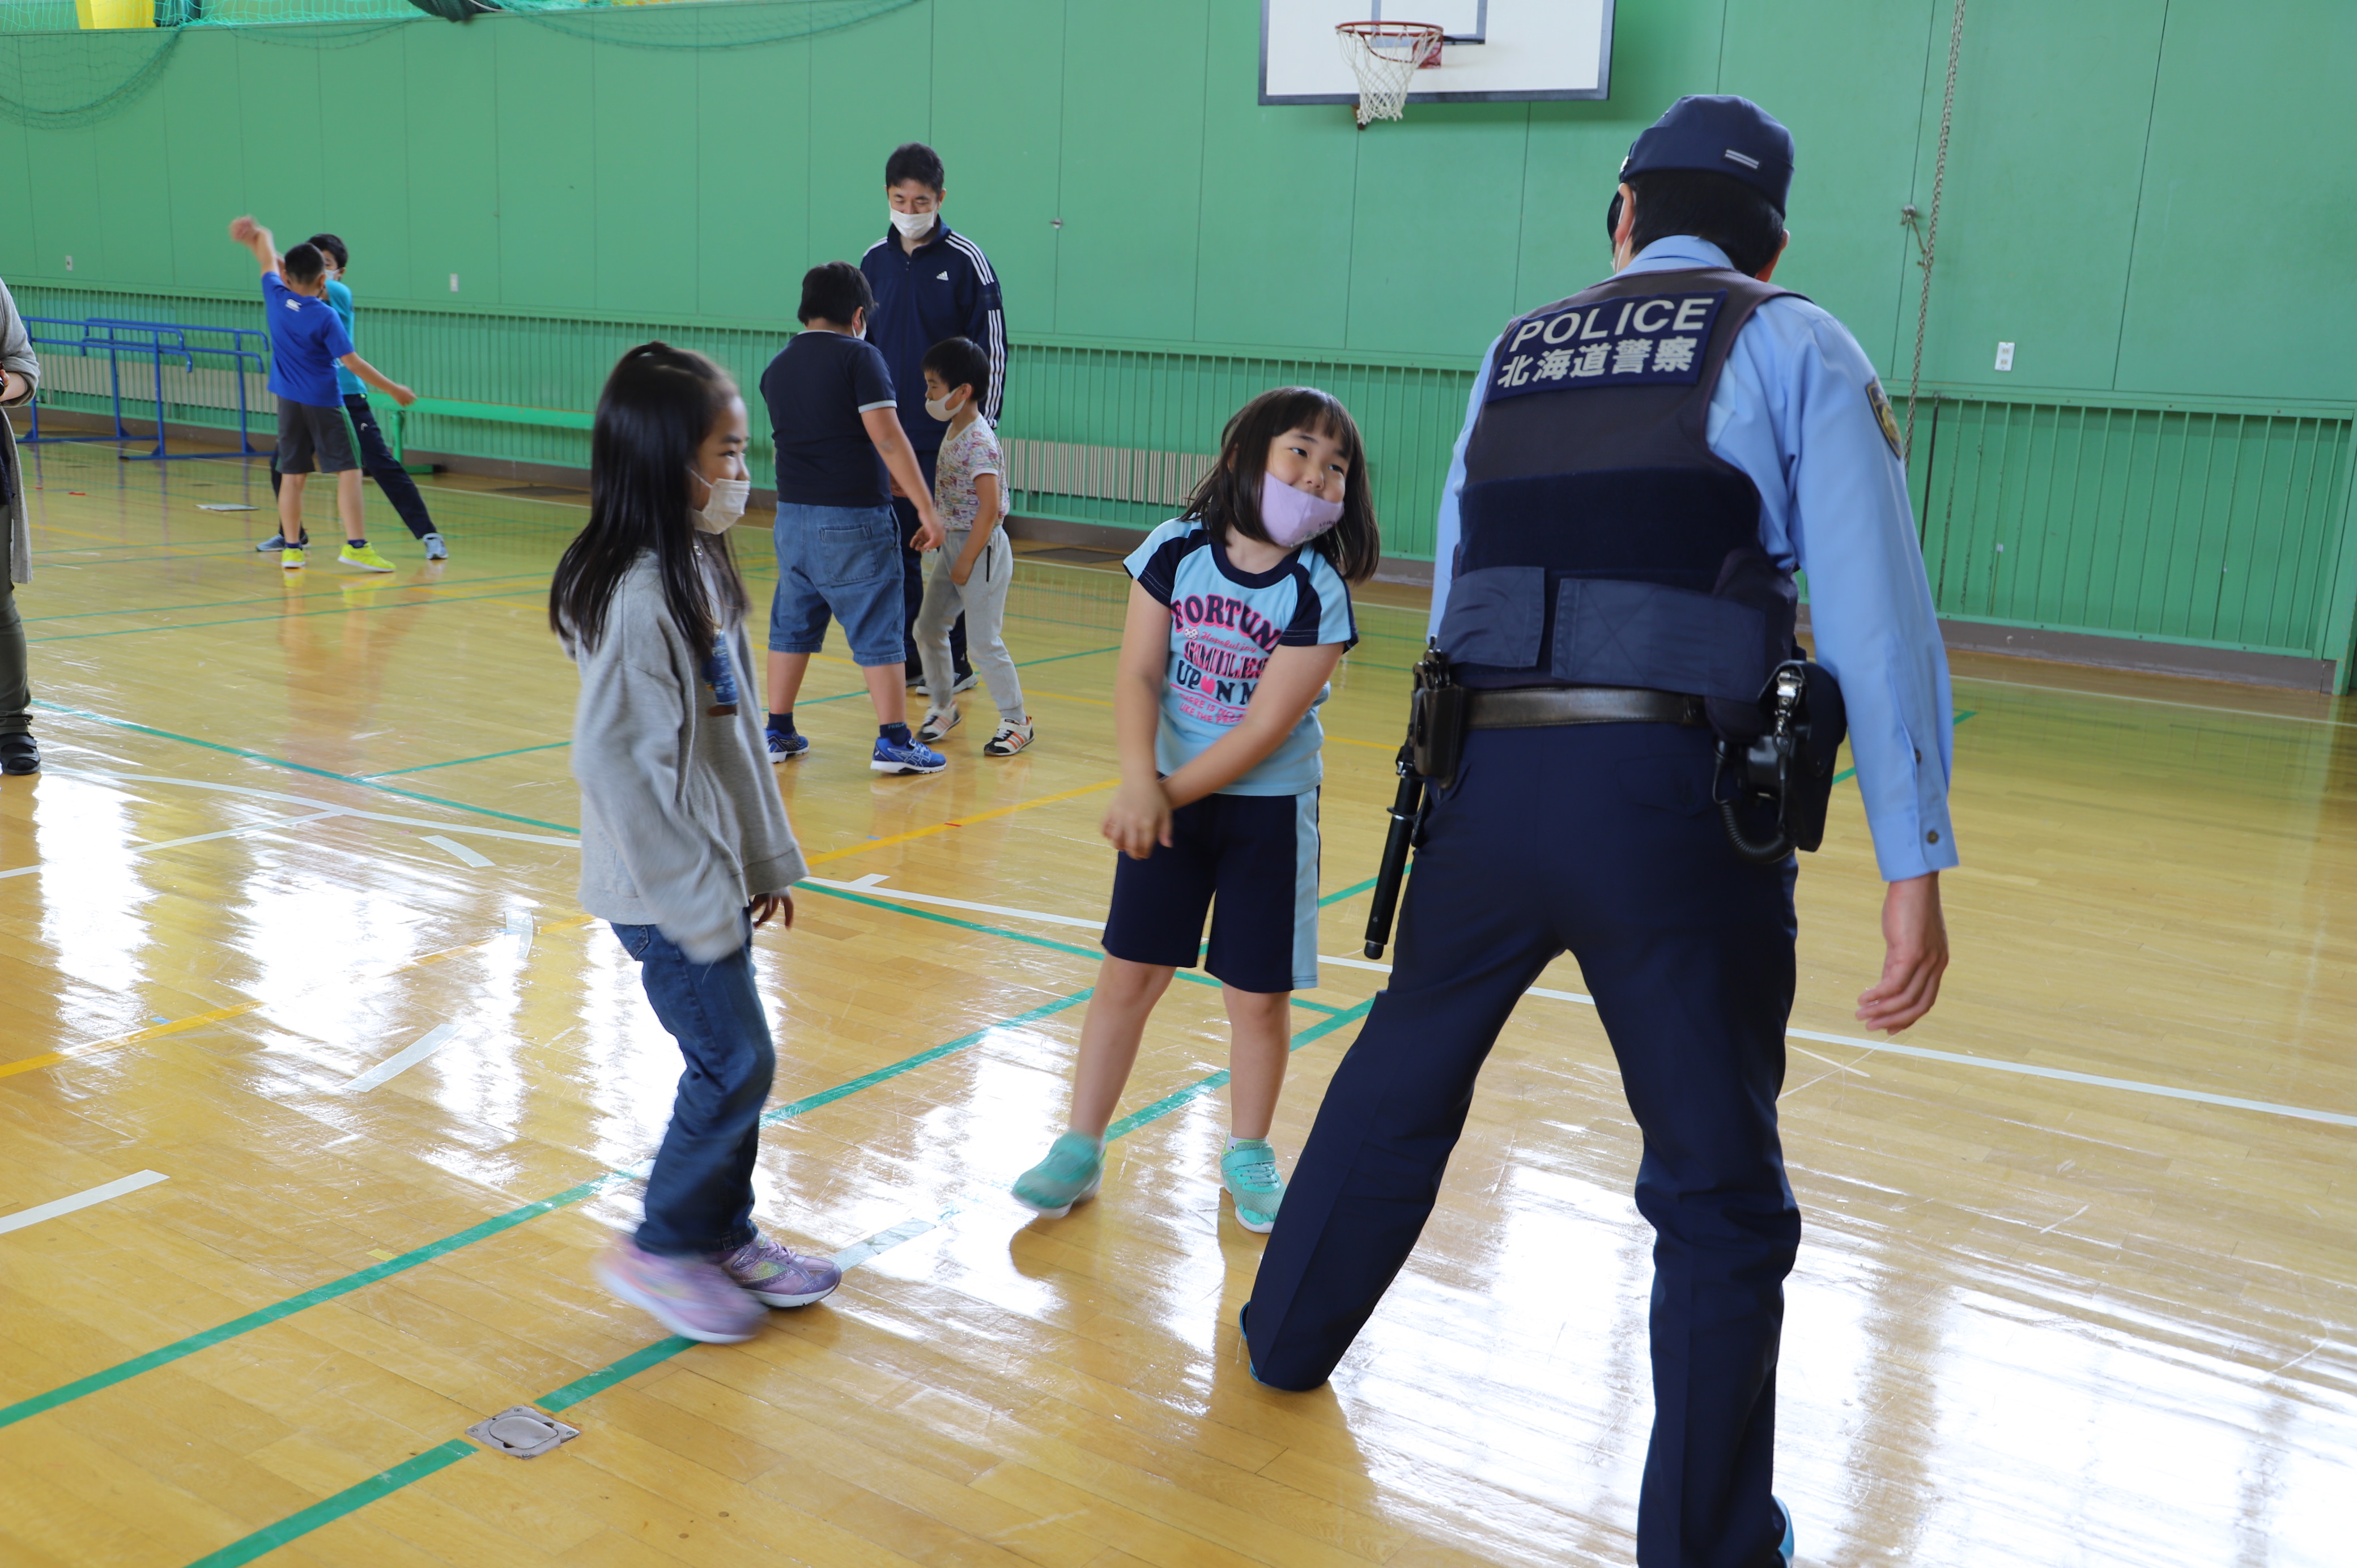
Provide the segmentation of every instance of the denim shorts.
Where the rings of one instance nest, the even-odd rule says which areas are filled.
[[[780,502],[773,530],[780,578],[770,616],[770,651],[809,654],[821,651],[830,617],[843,624],[856,664],[870,667],[904,661],[903,597],[899,530],[892,507],[850,508]]]

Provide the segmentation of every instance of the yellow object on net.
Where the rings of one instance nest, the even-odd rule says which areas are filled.
[[[154,0],[74,0],[79,27],[84,30],[142,27],[154,27]]]

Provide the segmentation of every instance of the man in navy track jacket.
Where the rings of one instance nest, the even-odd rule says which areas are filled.
[[[887,161],[886,177],[891,227],[866,252],[860,263],[877,302],[868,317],[867,339],[883,354],[892,378],[901,422],[930,485],[947,425],[927,414],[921,361],[933,343],[964,336],[985,349],[990,367],[989,385],[982,391],[980,413],[995,426],[1001,413],[1006,349],[1002,297],[996,274],[979,245],[951,229],[939,214],[945,192],[943,166],[935,151],[922,143],[898,147]],[[895,498],[903,538],[904,632],[911,672],[919,669],[914,641],[906,637],[922,597],[921,556],[906,543],[917,531],[917,510],[905,498]],[[952,631],[953,663],[960,689],[972,682],[962,617]],[[933,693],[934,702],[946,705],[950,693]]]

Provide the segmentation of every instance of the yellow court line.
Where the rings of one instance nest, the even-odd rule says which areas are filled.
[[[166,1023],[150,1026],[126,1034],[0,1065],[0,1079],[45,1069],[101,1052],[136,1045],[250,1014],[270,1004],[264,1000],[252,1000]],[[491,938],[422,956],[378,972],[378,979],[463,953],[474,951],[511,938],[512,933],[504,931]],[[538,928],[544,934],[594,924],[596,917],[584,915],[549,923]],[[347,975],[324,983],[345,984],[350,982]]]
[[[806,865],[815,865],[861,853],[901,843],[953,829],[1006,816],[1039,806],[1063,801],[1112,789],[1121,781],[1117,777],[1080,788],[1031,799],[964,817],[820,854],[807,858]]]

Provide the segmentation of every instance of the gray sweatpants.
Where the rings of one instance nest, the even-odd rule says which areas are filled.
[[[962,612],[965,618],[969,656],[1005,723],[1020,723],[1026,713],[1018,675],[1003,638],[1003,622],[1012,572],[1012,547],[1003,528],[995,532],[963,588],[952,581],[949,567],[963,555],[971,537],[968,530],[951,530],[930,564],[924,595],[912,632],[920,655],[925,684],[937,707],[948,707],[953,680],[948,630]]]
[[[30,725],[27,646],[5,559],[0,559],[0,734],[28,733]],[[5,548],[5,534],[0,534],[0,548]]]

